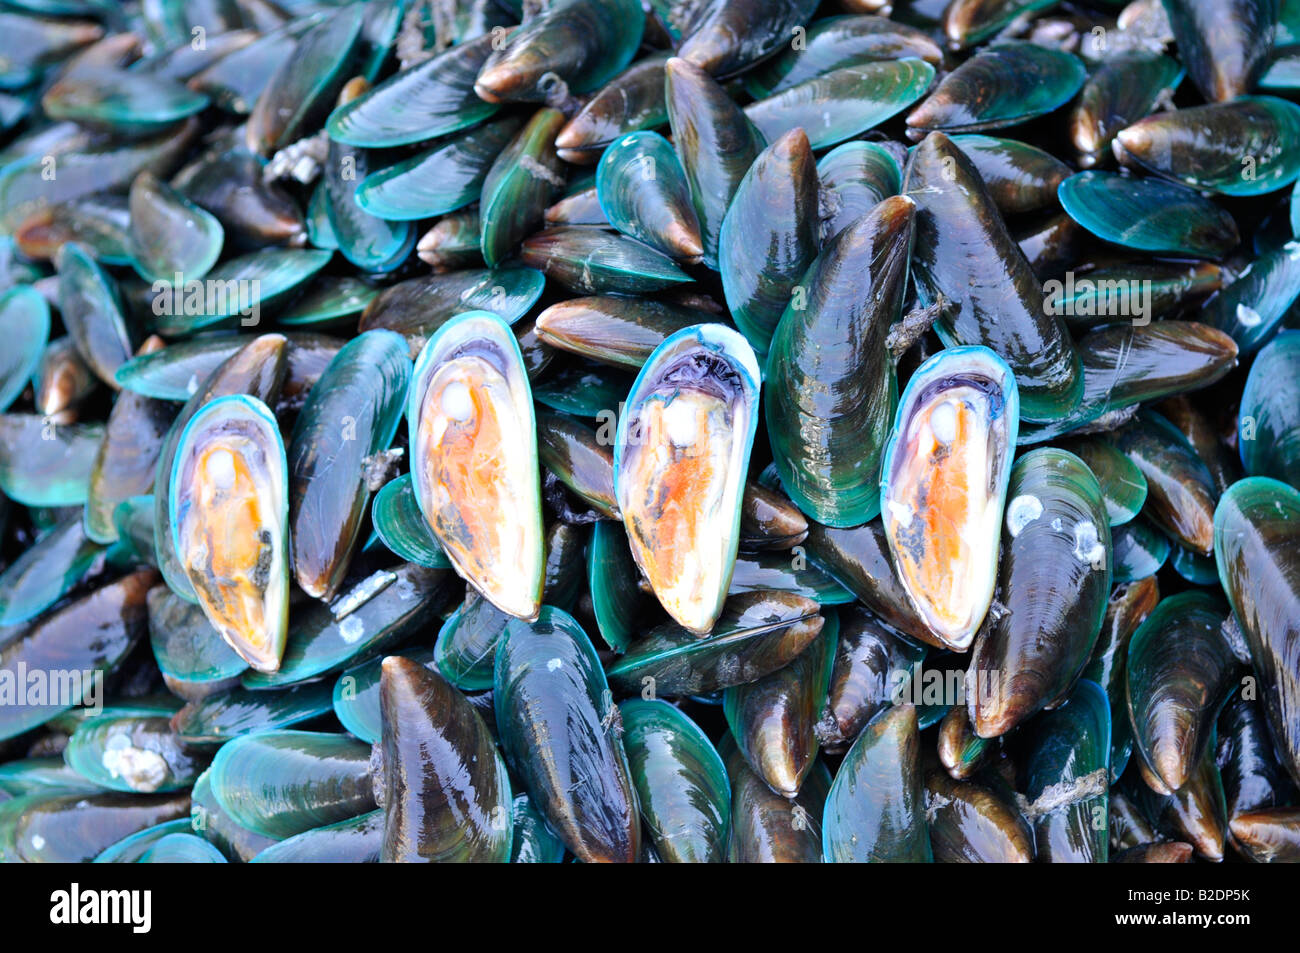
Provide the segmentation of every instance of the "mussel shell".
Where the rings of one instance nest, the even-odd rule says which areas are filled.
[[[210,783],[218,805],[239,825],[261,835],[280,839],[375,810],[369,769],[370,753],[367,745],[341,734],[279,730],[256,733],[231,740],[220,749],[210,771]]]
[[[811,265],[798,286],[805,291],[787,305],[776,328],[767,365],[768,392],[765,407],[768,434],[782,486],[803,512],[825,525],[839,527],[857,526],[878,515],[880,508],[880,465],[897,399],[897,382],[884,339],[903,308],[916,203],[906,196],[892,196],[836,235]]]
[[[1242,461],[1249,476],[1270,476],[1300,489],[1300,405],[1295,392],[1296,381],[1300,379],[1300,331],[1289,331],[1281,334],[1261,350],[1253,363],[1242,394],[1239,412],[1238,441]]]
[[[521,243],[520,258],[523,264],[535,268],[577,294],[608,294],[613,293],[637,295],[664,290],[691,280],[671,258],[647,244],[593,226],[566,226],[538,232]]]
[[[189,798],[182,792],[146,795],[113,792],[33,794],[0,804],[0,860],[11,862],[87,863],[128,835],[184,816]]]
[[[123,312],[115,283],[94,260],[85,246],[75,243],[64,245],[57,257],[59,276],[59,311],[82,356],[102,381],[115,389],[119,386],[113,375],[118,366],[130,359],[133,349],[130,332]]]
[[[909,131],[977,132],[1016,124],[1052,112],[1073,98],[1083,84],[1087,73],[1082,62],[1070,53],[1023,41],[1006,41],[984,48],[946,76],[926,100],[907,116]]]
[[[1218,494],[1208,469],[1187,440],[1172,424],[1156,412],[1143,409],[1135,419],[1112,435],[1115,446],[1137,465],[1147,480],[1149,494],[1143,511],[1176,542],[1196,553],[1208,556],[1214,544],[1213,516]]]
[[[94,590],[42,617],[29,627],[0,635],[0,688],[7,700],[0,707],[0,740],[10,738],[42,724],[102,690],[102,684],[93,684],[92,674],[112,672],[144,635],[147,625],[145,595],[158,581],[158,575],[153,569],[142,569]],[[57,697],[40,698],[26,691],[28,672],[62,672],[84,676],[69,686],[75,697],[59,692]]]
[[[822,825],[824,862],[930,862],[932,858],[920,761],[920,743],[915,706],[906,704],[886,707],[865,726],[842,763],[827,796]]]
[[[788,798],[795,798],[816,759],[820,743],[815,728],[825,705],[838,637],[838,621],[833,611],[823,611],[825,622],[819,635],[789,664],[760,679],[725,689],[723,710],[733,739],[752,769],[776,792]]]
[[[174,690],[180,685],[198,690],[208,686],[218,687],[244,672],[249,666],[217,633],[200,607],[175,594],[166,585],[152,589],[148,596],[149,631],[154,659],[164,678]]]
[[[383,838],[385,815],[383,811],[374,811],[303,832],[270,845],[248,860],[252,863],[379,863]]]
[[[725,861],[730,814],[730,783],[721,757],[699,727],[678,709],[664,701],[639,699],[622,702],[620,707],[627,758],[649,838],[661,860],[670,863],[705,863]]]
[[[665,100],[664,65],[671,54],[663,52],[641,58],[608,82],[585,103],[569,120],[557,137],[556,144],[561,158],[573,163],[593,162],[600,158],[602,149],[621,135],[666,124],[668,119]]]
[[[292,727],[312,720],[332,711],[332,688],[326,680],[273,691],[253,691],[240,687],[190,702],[172,717],[172,728],[183,743],[195,746],[218,746],[231,739],[261,731]]]
[[[479,199],[485,179],[496,157],[521,129],[521,122],[515,117],[506,117],[441,141],[428,150],[401,162],[370,173],[358,186],[355,195],[356,203],[369,214],[389,220],[403,221],[423,219],[457,210]]]
[[[408,69],[399,72],[359,97],[334,109],[324,127],[333,141],[367,148],[388,148],[442,136],[473,125],[497,112],[500,107],[477,96],[473,88],[475,78],[495,47],[497,34],[489,34],[450,48]]]
[[[728,860],[734,863],[820,863],[822,858],[820,825],[832,778],[825,765],[818,760],[806,778],[798,795],[792,799],[777,794],[751,769],[728,735],[724,735],[720,747],[731,783],[731,826],[728,848]]]
[[[562,89],[572,94],[592,92],[629,65],[640,43],[646,18],[637,0],[595,0],[589,3],[564,3],[550,6],[508,37],[504,45],[494,44],[494,51],[476,77],[475,90],[479,97],[491,103],[510,101],[536,102],[545,100]]]
[[[442,326],[424,347],[414,369],[407,406],[415,496],[423,515],[457,572],[506,614],[535,619],[541,603],[545,567],[535,420],[531,392],[519,347],[506,322],[488,312],[463,313]],[[480,472],[482,458],[496,461],[490,471]]]
[[[900,673],[908,673],[924,657],[925,651],[900,635],[860,605],[842,607],[838,610],[839,634],[829,687],[827,711],[817,726],[819,739],[829,747],[851,744],[870,719],[891,702],[899,687]]]
[[[1100,238],[1124,247],[1153,252],[1164,252],[1193,257],[1220,258],[1235,246],[1240,239],[1236,224],[1230,214],[1196,192],[1177,184],[1157,179],[1137,179],[1106,172],[1086,171],[1073,176],[1061,183],[1058,193],[1062,205],[1068,214],[1085,229]]]
[[[1144,519],[1139,518],[1112,529],[1112,551],[1113,581],[1117,583],[1131,582],[1154,576],[1167,561],[1171,551],[1171,545],[1167,536]]]
[[[902,170],[895,155],[878,143],[853,140],[831,150],[818,161],[816,169],[821,201],[828,206],[822,213],[831,212],[829,220],[823,222],[822,238],[829,240],[889,196],[898,194],[902,180]]]
[[[1084,462],[1066,451],[1045,447],[1018,458],[1010,476],[999,579],[1000,599],[1009,611],[996,620],[975,646],[967,679],[976,696],[969,703],[975,731],[982,738],[998,737],[1064,698],[1090,658],[1102,624],[1111,587],[1110,534],[1100,486]]]
[[[882,123],[919,99],[931,85],[935,74],[935,67],[921,59],[905,58],[845,66],[807,80],[746,107],[745,114],[767,140],[772,141],[796,128],[805,129],[814,148],[823,149],[852,138]]]
[[[512,848],[511,863],[560,863],[566,854],[564,844],[550,829],[525,792],[515,796],[512,811],[514,838]]]
[[[551,305],[536,318],[538,336],[548,345],[599,361],[636,370],[642,367],[653,351],[671,334],[699,323],[700,314],[695,310],[652,299],[610,295],[577,298]]]
[[[172,280],[176,273],[182,273],[187,281],[202,279],[216,262],[222,251],[224,230],[215,216],[191,202],[172,187],[146,171],[137,176],[130,189],[130,248],[133,266],[145,281]]]
[[[1026,792],[1036,839],[1037,860],[1048,862],[1082,862],[1105,863],[1108,855],[1108,796],[1111,741],[1110,707],[1104,692],[1093,681],[1079,680],[1064,705],[1036,719],[1026,770]],[[1036,806],[1046,794],[1047,802]]]
[[[388,449],[399,425],[412,371],[406,341],[395,332],[378,330],[361,333],[338,352],[309,394],[295,425],[287,452],[291,516],[289,527],[295,579],[303,590],[316,598],[331,599],[343,581],[358,539],[369,493],[364,470],[370,456]]]
[[[955,780],[931,766],[924,772],[924,784],[927,803],[929,834],[935,862],[944,863],[1027,863],[1033,860],[1033,836],[1017,805],[999,789],[970,781]]]
[[[1225,101],[1239,97],[1249,91],[1264,68],[1277,15],[1276,5],[1263,0],[1166,0],[1164,5],[1170,27],[1181,57],[1193,81],[1208,101]]]
[[[701,69],[675,56],[666,63],[665,95],[673,142],[686,174],[700,227],[706,263],[716,263],[720,248],[720,234],[726,212],[742,179],[766,144],[762,134],[719,85]]]
[[[703,254],[697,221],[684,171],[672,146],[661,136],[651,131],[639,131],[619,138],[605,149],[596,173],[596,188],[599,205],[609,224],[624,234],[643,242],[676,259],[697,260]]]
[[[241,679],[246,688],[262,689],[295,684],[347,666],[373,652],[381,651],[425,627],[442,611],[455,583],[454,574],[409,563],[391,569],[352,574],[333,603],[309,603],[296,610],[280,667],[275,673],[247,671]]]
[[[1232,336],[1243,356],[1251,355],[1273,336],[1281,323],[1294,324],[1294,320],[1289,317],[1300,294],[1300,240],[1292,239],[1277,249],[1261,255],[1238,278],[1210,299],[1203,310],[1206,322]]]
[[[825,624],[815,601],[794,593],[763,591],[731,596],[724,605],[723,612],[708,637],[703,639],[673,622],[658,626],[629,641],[622,655],[606,669],[611,684],[625,692],[652,690],[656,696],[704,695],[771,675],[800,656],[820,634]]]
[[[1069,166],[1045,151],[1017,140],[976,134],[953,135],[950,140],[968,157],[983,181],[991,199],[1003,215],[1012,215],[1041,210],[1055,205],[1057,186],[1072,174]]]
[[[617,725],[617,712],[594,650],[580,626],[563,611],[544,606],[536,623],[512,619],[498,647],[493,693],[497,726],[509,764],[523,782],[532,800],[571,852],[584,862],[635,862],[640,852],[640,822],[637,796]]]
[[[1230,828],[1234,842],[1248,857],[1258,862],[1279,863],[1292,863],[1300,861],[1300,808],[1275,808],[1248,812],[1231,817]]]
[[[55,603],[96,570],[104,548],[86,536],[82,519],[72,518],[43,533],[0,574],[0,627],[13,626],[33,619]],[[0,635],[0,644],[8,640]]]
[[[382,786],[385,817],[381,860],[388,862],[508,862],[511,854],[512,830],[510,785],[503,762],[490,733],[470,704],[442,676],[402,656],[389,656],[382,664],[380,695],[382,718],[382,777],[376,778],[376,787]]]
[[[921,304],[932,304],[942,296],[954,303],[934,326],[945,345],[983,345],[992,349],[1015,370],[1022,414],[1027,421],[1045,421],[1063,418],[1078,405],[1083,389],[1081,366],[1062,317],[1043,308],[1043,287],[1008,232],[973,163],[943,133],[933,133],[913,150],[904,181],[904,193],[917,201],[913,274]]]
[[[720,613],[738,550],[743,485],[757,424],[760,372],[751,347],[738,333],[723,326],[706,324],[678,331],[657,348],[636,378],[617,428],[614,455],[614,481],[617,500],[635,560],[669,615],[692,631],[707,633]]]
[[[29,286],[21,285],[5,291],[0,297],[0,329],[8,343],[0,360],[0,411],[7,410],[28,385],[35,375],[50,334],[50,308],[44,297]],[[48,408],[38,407],[38,412],[50,412]]]
[[[260,400],[233,394],[207,403],[188,421],[178,443],[170,474],[168,514],[174,549],[208,618],[226,641],[258,671],[276,672],[283,654],[288,624],[288,476],[283,443],[275,418]]]
[[[480,196],[480,240],[484,261],[493,268],[510,256],[520,241],[540,224],[557,184],[561,183],[561,163],[555,151],[555,138],[564,121],[564,114],[552,108],[544,108],[537,111],[529,121],[500,152],[485,176]]]
[[[1106,58],[1092,73],[1084,85],[1070,119],[1071,141],[1079,155],[1079,164],[1085,168],[1095,166],[1106,159],[1117,132],[1151,113],[1161,98],[1176,89],[1183,76],[1183,70],[1175,60],[1150,50],[1118,51]]]
[[[1146,767],[1169,791],[1178,790],[1188,780],[1209,744],[1218,712],[1234,683],[1238,664],[1220,630],[1228,609],[1218,599],[1198,590],[1162,599],[1131,639],[1126,665],[1127,703],[1136,749]]]
[[[1291,662],[1297,650],[1297,635],[1293,620],[1300,616],[1300,576],[1296,562],[1296,539],[1300,518],[1300,491],[1268,477],[1251,477],[1235,483],[1221,498],[1215,513],[1215,555],[1221,583],[1250,649],[1263,703],[1278,755],[1296,783],[1300,784],[1300,676]]]
[[[207,758],[186,750],[182,742],[172,731],[167,717],[117,716],[106,714],[82,721],[69,739],[63,756],[69,766],[87,779],[107,789],[136,793],[149,793],[173,791],[189,787],[207,765]]]
[[[939,640],[957,651],[969,648],[992,602],[1001,524],[1019,418],[1019,398],[1016,379],[1005,363],[986,347],[957,347],[944,350],[917,368],[902,395],[882,464],[881,501],[883,525],[898,576],[911,604]]]
[[[1083,461],[1097,478],[1102,492],[1110,526],[1114,527],[1129,522],[1141,511],[1148,493],[1147,480],[1138,466],[1108,441],[1095,437],[1082,437],[1065,443],[1063,447]]]
[[[478,691],[492,688],[496,649],[510,617],[475,592],[471,592],[462,606],[449,616],[438,633],[434,657],[439,673],[456,687],[464,691]]]

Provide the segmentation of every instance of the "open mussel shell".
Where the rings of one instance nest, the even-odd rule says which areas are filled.
[[[662,605],[675,620],[690,630],[706,634],[717,619],[730,582],[739,543],[742,493],[757,424],[760,371],[751,347],[740,334],[724,326],[707,324],[678,331],[657,348],[636,378],[618,423],[614,452],[614,488],[634,558]]]
[[[29,703],[0,705],[0,740],[11,738],[40,725],[84,701],[90,701],[97,688],[84,673],[106,673],[114,671],[146,633],[147,623],[146,594],[160,579],[153,569],[142,569],[100,587],[49,612],[25,628],[11,630],[0,637],[0,672],[59,672],[75,674],[79,677],[55,697],[25,699]],[[6,678],[11,692],[15,681]]]
[[[824,862],[930,862],[932,858],[920,759],[920,743],[916,707],[906,704],[886,707],[866,725],[841,764],[827,797],[822,823],[823,856]]]
[[[587,3],[568,3],[551,6],[508,36],[504,44],[493,41],[493,52],[478,74],[474,88],[480,98],[490,103],[543,101],[565,94],[580,94],[595,90],[626,67],[631,61],[641,41],[646,18],[637,0],[595,0]]]
[[[1110,707],[1104,691],[1095,682],[1079,680],[1064,705],[1037,718],[1034,724],[1026,768],[1026,815],[1035,830],[1037,860],[1048,862],[1106,862],[1108,854],[1108,789],[1110,785],[1109,762],[1111,747]]]
[[[198,602],[188,574],[177,553],[170,511],[170,480],[181,438],[188,423],[201,408],[215,398],[243,393],[266,403],[276,403],[286,377],[290,344],[282,334],[267,334],[256,337],[225,358],[203,380],[193,375],[194,389],[173,426],[158,459],[158,467],[155,474],[154,523],[156,563],[172,591],[189,601]]]
[[[670,863],[693,863],[724,862],[730,816],[731,787],[723,761],[703,731],[681,711],[664,701],[639,699],[623,702],[619,707],[624,732],[623,741],[648,836],[661,860]]]
[[[1195,257],[1221,258],[1241,240],[1236,225],[1230,214],[1191,189],[1159,179],[1138,179],[1107,172],[1087,171],[1073,176],[1061,183],[1058,194],[1065,211],[1086,230],[1100,238],[1127,248]]]
[[[795,797],[816,760],[819,747],[816,726],[826,702],[838,635],[838,621],[833,611],[823,611],[825,622],[816,638],[791,663],[760,679],[726,689],[723,699],[723,709],[732,738],[751,768],[776,792],[788,798]]]
[[[815,601],[794,593],[765,591],[737,594],[728,599],[710,635],[705,639],[673,622],[658,626],[628,642],[622,655],[606,668],[610,683],[622,691],[635,692],[652,688],[657,696],[703,695],[762,678],[781,669],[805,651],[823,630],[824,620]]]
[[[376,806],[371,787],[369,746],[343,734],[279,730],[256,733],[232,740],[220,749],[210,770],[210,783],[218,805],[239,825],[261,835],[280,839],[375,810]]]
[[[1300,403],[1295,391],[1300,378],[1300,332],[1289,331],[1281,334],[1261,350],[1253,363],[1242,394],[1238,418],[1238,447],[1247,473],[1252,476],[1267,476],[1300,488]]]
[[[1250,477],[1234,484],[1222,497],[1215,512],[1215,554],[1220,580],[1249,646],[1260,691],[1278,755],[1294,780],[1300,784],[1300,676],[1288,660],[1294,658],[1299,640],[1293,621],[1300,613],[1300,571],[1296,564],[1297,540],[1300,534],[1300,490],[1267,477]]]
[[[1163,599],[1132,637],[1126,662],[1127,704],[1137,752],[1147,770],[1170,792],[1181,788],[1191,775],[1210,742],[1218,712],[1235,681],[1238,662],[1220,630],[1228,609],[1220,600],[1203,591],[1191,591]]]
[[[928,131],[976,132],[1014,125],[1051,112],[1072,99],[1084,83],[1086,71],[1081,61],[1071,53],[1023,41],[1009,41],[996,44],[977,52],[942,80],[928,98],[907,116],[909,132],[924,134]]]
[[[511,811],[512,797],[505,765],[485,724],[467,700],[440,675],[407,658],[392,655],[383,661],[380,683],[382,775],[376,778],[385,814],[382,861],[465,862],[506,862],[510,859],[512,835]]]
[[[413,372],[406,414],[411,433],[411,468],[416,499],[427,523],[457,572],[505,613],[527,619],[536,618],[541,603],[544,574],[543,533],[535,421],[531,392],[518,343],[505,322],[489,312],[477,311],[459,315],[441,327],[423,348]]]
[[[799,284],[805,292],[786,306],[774,333],[767,366],[768,389],[765,410],[768,433],[782,487],[808,516],[831,527],[853,527],[877,516],[880,509],[880,465],[897,399],[897,379],[885,342],[890,329],[902,312],[916,203],[907,196],[892,196],[836,235],[811,265]]]
[[[914,609],[943,644],[961,652],[969,648],[993,599],[1001,524],[1018,425],[1019,401],[1016,379],[1005,363],[987,348],[961,347],[944,349],[916,370],[902,395],[882,464],[881,503],[883,525],[898,577]]]
[[[585,632],[570,615],[546,605],[535,623],[512,618],[498,647],[493,693],[497,728],[509,764],[527,788],[530,798],[571,852],[584,862],[635,862],[640,853],[641,826],[637,796],[619,731],[609,729],[619,718],[596,655]]]
[[[219,634],[256,670],[270,672],[278,670],[287,635],[289,591],[288,478],[284,446],[276,419],[260,400],[242,395],[229,395],[205,404],[187,423],[178,443],[170,474],[168,515],[175,552],[202,607]]]
[[[1102,624],[1111,586],[1110,535],[1100,485],[1085,463],[1073,454],[1054,448],[1042,448],[1020,457],[1012,470],[1008,487],[999,581],[1000,599],[1007,611],[996,620],[974,648],[967,681],[975,696],[969,701],[975,733],[987,739],[1003,735],[1044,708],[1059,703],[1090,658]]]
[[[347,571],[359,535],[369,492],[365,470],[375,455],[388,450],[400,422],[412,369],[407,344],[400,334],[377,329],[360,334],[341,349],[309,393],[297,419],[287,451],[291,515],[289,527],[295,580],[308,595],[327,600],[335,595]]]
[[[29,384],[36,373],[50,336],[50,306],[42,295],[29,286],[19,285],[4,292],[0,297],[0,331],[7,343],[3,354],[0,358],[0,411],[7,410]],[[38,406],[38,412],[51,413],[51,409]]]
[[[1066,416],[1078,406],[1083,388],[1081,364],[1062,316],[1044,307],[1043,287],[1020,248],[1014,243],[973,162],[943,133],[932,133],[912,151],[903,185],[904,194],[916,201],[915,248],[911,265],[920,303],[930,306],[944,297],[951,303],[934,327],[945,346],[982,345],[997,353],[1015,373],[1019,397],[1019,413],[1028,421],[1052,421]]]

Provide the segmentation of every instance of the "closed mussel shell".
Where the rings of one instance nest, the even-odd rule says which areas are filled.
[[[824,862],[930,862],[932,857],[920,760],[920,743],[915,706],[907,704],[885,708],[866,725],[842,763],[829,792],[822,821],[823,856]]]
[[[1029,863],[1034,857],[1033,836],[1016,803],[1001,790],[972,781],[955,780],[931,765],[924,773],[924,785],[929,817],[929,837],[936,863]]]
[[[1044,708],[1056,705],[1067,693],[1092,654],[1106,608],[1111,582],[1109,528],[1099,483],[1083,461],[1064,450],[1034,450],[1019,459],[1011,472],[999,575],[1000,599],[1009,611],[996,620],[974,649],[967,681],[976,689],[971,709],[976,733],[985,738],[1001,736]]]
[[[510,782],[492,737],[474,709],[444,678],[414,661],[393,655],[383,662],[380,684],[382,775],[375,784],[383,790],[384,834],[381,859],[385,861],[464,862],[509,862],[512,837]]]
[[[219,750],[210,772],[212,790],[218,804],[239,825],[259,834],[280,839],[375,810],[369,769],[370,751],[367,745],[341,734],[278,730],[252,734],[232,740]]]
[[[727,856],[732,863],[819,863],[822,859],[820,825],[832,776],[821,761],[815,763],[796,797],[788,798],[774,792],[749,766],[729,735],[725,735],[719,745],[731,783],[731,825]]]
[[[571,852],[584,862],[635,862],[640,852],[640,822],[637,796],[617,725],[618,715],[591,642],[572,616],[545,606],[536,622],[511,620],[498,648],[493,692],[497,726],[508,761],[523,782],[532,800]]]
[[[1215,554],[1220,580],[1249,646],[1269,725],[1279,756],[1295,781],[1300,784],[1300,678],[1288,660],[1295,656],[1298,636],[1292,621],[1300,614],[1296,599],[1300,598],[1300,576],[1296,567],[1296,540],[1300,517],[1300,493],[1290,486],[1265,477],[1251,477],[1235,483],[1222,497],[1215,514]]]
[[[1190,592],[1164,598],[1132,637],[1126,665],[1128,707],[1136,749],[1149,773],[1165,786],[1167,792],[1179,789],[1188,779],[1208,746],[1218,712],[1234,682],[1238,663],[1220,629],[1228,608],[1206,592]]]
[[[187,749],[171,728],[167,717],[115,716],[107,715],[82,721],[69,739],[64,755],[67,764],[84,777],[107,789],[139,793],[167,792],[189,787],[206,766],[207,758]]]
[[[730,812],[731,787],[721,757],[699,727],[678,709],[664,701],[640,699],[622,702],[620,710],[624,731],[623,741],[649,838],[662,862],[722,862],[725,858]]]

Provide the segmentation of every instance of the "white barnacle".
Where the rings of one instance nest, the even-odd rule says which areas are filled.
[[[1016,538],[1026,525],[1040,517],[1043,510],[1042,502],[1035,496],[1026,494],[1015,497],[1007,506],[1006,517],[1007,528],[1012,538]]]

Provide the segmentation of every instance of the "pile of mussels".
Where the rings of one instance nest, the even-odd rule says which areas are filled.
[[[6,0],[0,4],[0,540],[0,859],[23,861],[1191,861],[1300,859],[1300,123],[1300,3],[1295,0],[912,0],[891,10],[880,0]]]

